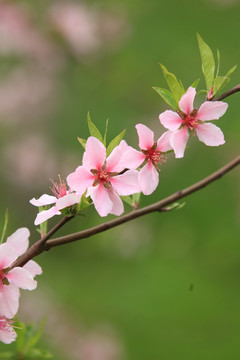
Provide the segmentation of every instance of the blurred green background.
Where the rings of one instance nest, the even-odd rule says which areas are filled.
[[[9,209],[10,218],[8,236],[19,227],[26,226],[31,230],[32,242],[38,238],[33,223],[37,211],[27,202],[33,197],[49,192],[49,178],[57,179],[59,172],[63,179],[80,164],[83,151],[76,137],[88,138],[86,117],[89,110],[94,122],[103,133],[106,121],[109,117],[109,141],[123,129],[127,128],[126,139],[131,145],[137,146],[136,123],[143,123],[153,129],[158,137],[164,130],[159,124],[158,115],[167,108],[160,97],[152,90],[152,86],[166,87],[158,62],[162,63],[182,80],[186,88],[201,76],[200,89],[204,86],[196,37],[197,31],[214,51],[220,50],[222,76],[232,65],[239,64],[240,52],[239,28],[240,22],[240,0],[172,0],[72,1],[1,1],[0,8],[0,96],[1,222],[2,226],[5,209]],[[42,344],[54,353],[54,359],[109,360],[236,359],[240,351],[240,256],[239,221],[240,207],[239,170],[235,169],[221,180],[185,199],[186,204],[181,210],[163,214],[152,214],[92,238],[60,247],[39,256],[38,261],[45,273],[38,279],[39,287],[34,293],[22,292],[20,320],[40,322],[41,317],[48,317]],[[218,123],[225,135],[226,145],[211,149],[193,138],[183,159],[175,159],[171,153],[162,167],[159,186],[153,195],[143,198],[142,206],[154,202],[203,178],[235,157],[239,149],[239,94],[227,99],[230,106],[226,114]],[[88,209],[85,217],[76,218],[58,234],[67,234],[104,222],[93,209]],[[239,84],[239,70],[237,70],[227,88]],[[0,350],[9,348],[1,345]],[[58,219],[49,222],[54,224]]]

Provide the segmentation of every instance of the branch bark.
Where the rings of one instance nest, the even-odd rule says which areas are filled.
[[[153,204],[129,213],[113,220],[79,232],[57,238],[51,240],[41,239],[37,242],[30,248],[26,252],[23,256],[18,259],[11,267],[22,266],[28,261],[44,251],[46,251],[54,247],[87,238],[115,227],[150,213],[155,212],[161,212],[166,210],[166,206],[191,194],[201,189],[220,178],[240,164],[240,154],[239,156],[215,172],[196,183],[165,198]]]
[[[240,84],[239,84],[221,95],[219,97],[211,99],[211,100],[215,101],[219,101],[222,100],[227,97],[230,96],[235,93],[239,91],[240,91]]]

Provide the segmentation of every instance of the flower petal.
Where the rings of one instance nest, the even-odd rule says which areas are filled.
[[[11,244],[7,243],[4,243],[0,245],[0,270],[1,270],[8,267],[18,258],[18,254],[17,252]]]
[[[126,156],[124,155],[128,148],[126,141],[122,140],[118,146],[116,146],[108,157],[106,161],[106,166],[107,172],[121,172],[125,168],[124,164],[121,160]]]
[[[177,131],[182,123],[182,120],[179,115],[171,110],[166,110],[166,111],[159,115],[159,119],[162,125],[166,128],[172,131]]]
[[[220,101],[210,102],[212,101],[205,101],[200,107],[197,115],[196,118],[203,121],[219,119],[220,117],[224,115],[228,107],[228,104]]]
[[[170,143],[173,149],[174,149],[176,159],[177,158],[183,158],[185,149],[189,136],[187,129],[188,128],[184,128],[182,129],[177,131],[173,133],[171,139],[170,138]]]
[[[9,344],[16,340],[17,335],[13,328],[5,318],[1,317],[0,318],[0,341],[6,344]]]
[[[38,213],[36,218],[34,222],[35,225],[38,225],[44,222],[52,217],[56,215],[61,215],[61,212],[57,209],[56,205],[48,210],[40,211],[42,212]]]
[[[56,208],[59,210],[61,210],[67,207],[71,206],[80,202],[80,197],[73,193],[69,194],[68,194],[58,199],[56,203]]]
[[[27,249],[29,245],[29,239],[30,233],[28,229],[26,228],[21,228],[17,230],[12,234],[12,235],[8,237],[6,243],[11,245],[16,251],[18,256],[22,255]]]
[[[140,192],[141,191],[138,182],[138,171],[134,170],[129,170],[124,173],[124,174],[116,176],[112,178],[111,179],[111,183],[113,187],[113,188],[119,195],[124,196],[129,195]]]
[[[121,160],[122,164],[124,164],[124,168],[129,169],[135,169],[139,167],[144,161],[146,156],[141,152],[137,150],[130,146],[128,146],[128,148],[124,154],[123,158]]]
[[[205,124],[200,124],[195,127],[197,135],[200,141],[209,146],[217,146],[221,145],[225,143],[224,136],[220,128],[213,124],[209,123],[203,123]]]
[[[19,304],[19,300],[20,292],[18,287],[12,284],[9,285],[5,286],[4,285],[2,293],[1,291],[0,294],[0,315],[6,316],[7,318],[12,319],[16,314],[18,310]]]
[[[157,171],[155,167],[153,166],[151,161],[150,161],[140,170],[139,175],[139,182],[141,190],[142,191],[144,195],[149,195],[157,188],[159,181],[159,176]]]
[[[21,267],[16,267],[14,268],[6,274],[6,277],[10,283],[15,285],[20,288],[29,290],[33,290],[37,287],[37,283],[33,278],[31,274],[25,269]]]
[[[113,204],[109,196],[109,194],[108,190],[104,188],[105,187],[101,184],[97,186],[93,186],[89,188],[88,187],[88,191],[87,195],[90,195],[92,199],[97,212],[98,212],[101,217],[107,216],[111,211],[113,207]]]
[[[29,201],[31,204],[38,207],[47,205],[54,204],[56,202],[57,198],[55,196],[51,196],[46,194],[44,194],[38,199],[34,198]]]
[[[172,150],[172,145],[171,147],[170,141],[172,134],[172,132],[170,131],[166,131],[166,132],[162,134],[162,135],[158,140],[157,142],[157,146],[156,150],[163,152],[168,152],[166,151]]]
[[[138,124],[134,127],[138,130],[137,131],[139,139],[139,145],[140,149],[147,150],[151,148],[154,144],[154,135],[153,131],[146,126],[142,124]]]
[[[112,202],[112,207],[111,214],[113,214],[117,216],[119,216],[124,212],[124,208],[123,203],[121,199],[116,192],[112,189],[111,188],[108,192],[110,198]]]
[[[22,267],[26,270],[33,276],[31,277],[35,277],[37,275],[41,275],[42,273],[42,269],[35,261],[31,260],[29,261]]]
[[[189,87],[187,91],[181,98],[179,102],[179,106],[180,108],[185,114],[190,115],[193,109],[193,104],[196,93],[196,89],[192,87]]]
[[[92,136],[88,138],[86,145],[86,149],[83,156],[83,160],[82,162],[84,167],[88,170],[95,169],[100,170],[104,163],[106,156],[106,149],[102,142],[96,138]]]
[[[93,184],[95,178],[93,174],[82,166],[79,166],[74,172],[69,175],[68,174],[67,180],[68,186],[72,189],[70,190],[77,191],[79,196],[80,195],[82,196],[86,189]]]

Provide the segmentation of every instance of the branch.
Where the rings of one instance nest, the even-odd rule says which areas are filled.
[[[199,190],[220,178],[235,167],[240,164],[240,156],[239,156],[233,160],[223,167],[218,170],[207,177],[185,189],[177,192],[163,199],[158,202],[151,205],[122,216],[117,218],[113,220],[99,225],[76,233],[61,237],[50,240],[46,242],[47,247],[50,248],[68,243],[90,237],[97,234],[132,220],[150,213],[163,210],[166,206],[191,194]]]
[[[218,170],[207,177],[185,189],[177,192],[151,205],[124,215],[113,220],[79,232],[65,236],[46,241],[46,237],[42,238],[26,251],[26,253],[13,264],[11,268],[18,266],[22,266],[37,255],[54,247],[69,243],[75,241],[87,238],[110,229],[137,218],[153,212],[165,212],[171,209],[165,207],[201,189],[220,178],[240,164],[240,155]],[[70,220],[72,218],[66,218]],[[54,228],[51,230],[51,234]]]
[[[239,84],[221,95],[219,97],[211,99],[211,100],[215,101],[219,101],[239,91],[240,91],[240,84]]]

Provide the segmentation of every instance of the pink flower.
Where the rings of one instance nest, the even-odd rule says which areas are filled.
[[[112,152],[106,160],[106,148],[96,137],[89,137],[86,144],[86,150],[83,156],[83,165],[78,167],[76,170],[67,177],[67,182],[71,189],[81,194],[83,194],[87,189],[87,196],[91,197],[96,209],[100,216],[104,217],[110,213],[116,215],[122,214],[124,210],[122,201],[119,196],[130,195],[140,191],[137,178],[138,174],[136,170],[131,170],[119,175],[125,168],[123,161],[124,154],[128,146],[125,141],[122,141]]]
[[[168,151],[172,149],[169,140],[171,136],[171,132],[169,131],[165,132],[155,143],[154,139],[154,135],[153,131],[146,126],[142,124],[138,124],[136,127],[139,139],[139,145],[141,152],[136,150],[129,146],[126,154],[126,158],[128,163],[128,167],[135,169],[142,165],[144,165],[139,172],[138,178],[140,187],[144,195],[149,195],[155,190],[158,185],[159,181],[158,168],[161,163],[166,162],[163,158],[163,154]]]
[[[39,212],[34,222],[35,225],[38,225],[56,215],[61,215],[60,210],[73,205],[79,203],[81,197],[67,189],[66,183],[62,181],[60,177],[59,178],[60,183],[58,184],[52,181],[53,186],[52,191],[55,196],[51,196],[44,193],[38,200],[34,198],[30,200],[30,203],[35,206],[40,207],[48,205],[54,204],[56,205],[50,208],[50,209]]]
[[[176,158],[180,158],[183,157],[186,145],[190,134],[196,134],[201,142],[202,142],[209,146],[218,146],[224,144],[224,136],[220,128],[210,123],[205,123],[205,121],[218,119],[227,111],[228,104],[220,101],[207,101],[202,104],[198,110],[193,108],[193,103],[196,93],[196,89],[190,86],[186,93],[182,97],[179,102],[180,111],[175,112],[168,110],[159,115],[159,119],[163,126],[173,132],[170,141],[171,146],[174,150]]]
[[[22,267],[14,267],[11,271],[10,267],[17,258],[27,250],[29,243],[28,239],[30,234],[28,228],[20,228],[9,237],[6,242],[0,245],[0,315],[9,318],[13,318],[18,310],[20,293],[19,288],[30,290],[36,289],[37,282],[33,279],[35,275],[40,275],[42,272],[41,267],[35,262],[31,260],[25,265]]]
[[[4,317],[0,316],[0,341],[6,344],[10,344],[12,342],[16,340],[17,335],[13,328],[10,324],[10,320],[9,320]]]

